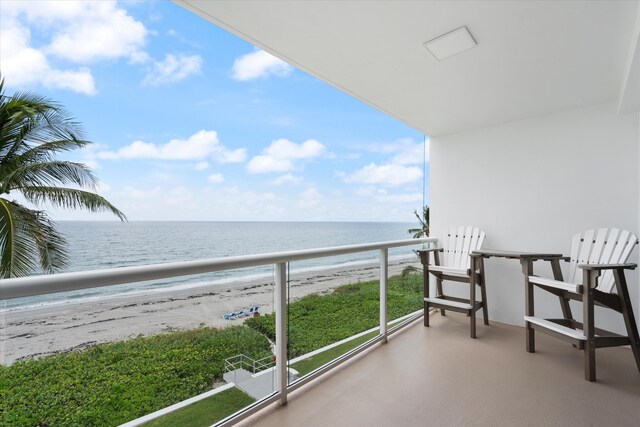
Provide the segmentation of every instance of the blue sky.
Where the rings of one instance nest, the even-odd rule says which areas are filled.
[[[170,2],[84,2],[58,1],[14,2],[0,1],[0,65],[9,92],[28,89],[62,103],[84,126],[87,138],[96,143],[88,150],[69,154],[66,159],[88,163],[100,179],[99,191],[133,220],[413,221],[412,211],[422,205],[423,171],[423,134],[352,98]],[[112,219],[107,214],[51,210],[54,219]]]

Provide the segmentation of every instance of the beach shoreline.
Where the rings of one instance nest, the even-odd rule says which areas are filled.
[[[70,304],[47,306],[22,310],[5,310],[2,314],[2,347],[0,351],[0,363],[8,365],[20,360],[48,356],[63,352],[87,348],[97,344],[126,340],[141,335],[148,336],[160,333],[196,328],[200,326],[219,327],[242,324],[243,319],[231,320],[222,319],[224,314],[259,306],[262,314],[273,312],[274,286],[272,278],[250,278],[243,278],[225,283],[145,294],[113,296],[90,302],[75,302]],[[378,279],[379,275],[379,262],[372,262],[299,272],[291,271],[289,300],[294,301],[308,294],[326,294],[345,284]],[[417,257],[389,260],[389,276],[398,275],[408,265],[419,266]]]

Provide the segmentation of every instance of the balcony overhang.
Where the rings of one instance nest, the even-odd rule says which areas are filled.
[[[637,69],[637,36],[634,31],[638,14],[638,2],[583,1],[577,2],[545,2],[531,1],[509,2],[480,1],[476,2],[352,1],[331,2],[319,1],[220,1],[174,0],[180,5],[314,76],[429,135],[440,135],[538,115],[614,101],[622,105],[621,112],[636,112],[640,106],[638,83],[633,70]],[[465,25],[478,43],[476,47],[438,62],[426,51],[423,43]]]

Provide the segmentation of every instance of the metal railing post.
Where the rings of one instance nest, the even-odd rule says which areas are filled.
[[[287,342],[286,319],[287,314],[286,297],[286,262],[279,262],[274,265],[275,269],[275,303],[276,325],[276,386],[277,390],[280,394],[280,400],[282,405],[287,404]]]
[[[388,278],[388,249],[384,248],[380,250],[380,324],[380,334],[383,338],[383,342],[387,342],[387,300]]]

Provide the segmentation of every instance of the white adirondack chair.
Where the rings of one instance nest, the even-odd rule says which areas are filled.
[[[419,251],[424,271],[424,325],[429,327],[429,311],[430,307],[440,308],[441,314],[445,316],[445,309],[466,314],[470,317],[470,334],[472,338],[476,338],[476,329],[475,312],[482,308],[483,312],[484,323],[488,325],[488,312],[487,308],[483,261],[482,257],[472,257],[470,253],[481,248],[485,235],[483,231],[475,227],[465,226],[451,228],[445,232],[441,248],[426,249]],[[470,291],[468,299],[444,295],[442,285],[444,280],[448,281],[466,283]],[[435,275],[437,286],[437,295],[431,298],[429,288],[430,274]],[[480,286],[482,299],[478,301],[476,297],[476,286]],[[432,253],[434,262],[430,262],[430,253]]]
[[[535,353],[535,329],[571,343],[579,349],[584,350],[585,360],[585,380],[594,381],[596,376],[595,363],[595,348],[630,345],[637,365],[640,371],[640,340],[630,301],[624,270],[636,268],[636,264],[626,263],[638,240],[636,236],[628,231],[616,229],[587,230],[584,234],[576,234],[573,238],[570,258],[562,258],[570,263],[568,280],[564,282],[560,268],[554,269],[555,279],[542,278],[526,272],[527,298],[525,319],[527,338],[527,352]],[[533,290],[534,286],[559,296],[564,318],[554,319],[543,319],[534,316]],[[594,304],[622,313],[627,331],[627,337],[594,326]],[[569,305],[569,300],[581,301],[583,308],[583,323],[573,319]]]

